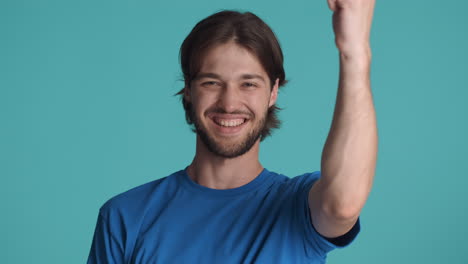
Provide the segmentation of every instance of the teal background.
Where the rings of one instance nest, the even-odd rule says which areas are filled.
[[[253,11],[266,21],[276,33],[283,47],[286,73],[290,83],[280,92],[279,103],[283,127],[261,145],[261,160],[266,168],[292,176],[305,172],[319,170],[321,152],[331,121],[337,88],[338,62],[331,24],[331,13],[325,1],[189,1],[11,1],[0,0],[0,7],[0,243],[1,263],[84,263],[88,255],[99,207],[109,198],[130,188],[167,175],[188,165],[194,155],[195,137],[186,124],[179,99],[173,96],[182,86],[178,61],[178,47],[197,21],[220,9],[237,9]],[[353,245],[329,254],[329,263],[468,263],[468,207],[467,203],[468,135],[467,115],[468,3],[464,1],[377,1],[371,39],[373,57],[371,78],[379,131],[379,154],[374,188],[362,213],[362,231]]]

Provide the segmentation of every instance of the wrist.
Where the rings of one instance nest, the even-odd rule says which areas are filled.
[[[339,56],[340,66],[340,78],[349,82],[359,82],[366,81],[369,79],[371,64],[371,58],[370,54],[366,53],[350,53],[346,54],[340,52]]]
[[[345,61],[363,61],[361,62],[369,61],[371,60],[372,54],[371,49],[369,43],[363,43],[365,44],[355,45],[349,45],[345,46],[343,45],[338,48],[340,56],[340,60],[341,59]]]
[[[370,48],[369,50],[366,50],[350,52],[345,53],[340,51],[339,54],[340,65],[344,68],[347,68],[354,71],[367,71],[370,67],[372,54],[371,56]]]

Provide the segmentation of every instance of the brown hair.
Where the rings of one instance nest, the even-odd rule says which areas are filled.
[[[250,12],[246,12],[242,13],[237,11],[225,10],[211,15],[197,23],[190,33],[185,39],[181,45],[179,57],[183,75],[184,88],[175,95],[180,95],[185,112],[186,122],[191,126],[194,132],[191,104],[184,99],[184,89],[189,89],[191,81],[196,77],[201,67],[201,63],[206,52],[215,45],[223,44],[232,41],[248,50],[256,55],[269,77],[272,89],[277,77],[279,80],[279,87],[283,86],[287,83],[283,66],[283,54],[279,43],[274,33],[268,25],[257,16]],[[270,135],[272,129],[279,128],[281,122],[277,116],[277,111],[282,109],[273,104],[268,110],[265,127],[261,133],[261,140]]]

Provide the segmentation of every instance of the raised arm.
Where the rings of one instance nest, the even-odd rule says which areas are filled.
[[[323,150],[321,164],[321,178],[314,184],[309,193],[309,203],[311,212],[312,222],[316,230],[324,236],[329,237],[341,236],[351,229],[355,223],[366,201],[371,188],[375,171],[377,155],[377,131],[375,111],[373,104],[370,82],[371,51],[369,39],[375,0],[328,0],[328,5],[333,12],[333,27],[335,34],[335,42],[339,52],[340,68],[338,89],[332,125]]]

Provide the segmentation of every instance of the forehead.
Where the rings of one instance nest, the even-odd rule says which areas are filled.
[[[206,73],[211,72],[222,76],[231,77],[235,75],[244,75],[248,74],[255,75],[260,75],[266,77],[267,75],[260,61],[257,56],[247,49],[233,42],[229,42],[224,44],[219,44],[214,46],[205,52],[200,62],[200,68],[199,73]]]

